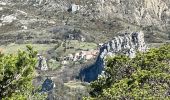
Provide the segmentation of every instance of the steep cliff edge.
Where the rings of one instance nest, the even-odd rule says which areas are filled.
[[[38,71],[37,75],[44,77],[48,76],[53,77],[57,81],[54,83],[62,84],[57,86],[55,94],[60,99],[73,97],[72,93],[78,94],[77,99],[78,100],[87,93],[82,94],[84,87],[80,89],[76,83],[74,88],[73,86],[75,81],[80,81],[80,80],[76,80],[76,76],[79,75],[81,80],[83,81],[89,82],[97,79],[98,75],[101,74],[105,64],[104,59],[108,56],[113,56],[118,53],[123,53],[131,57],[135,55],[136,50],[142,51],[146,51],[146,46],[144,41],[144,37],[147,43],[166,42],[170,37],[170,0],[0,0],[0,50],[7,51],[6,49],[10,49],[9,51],[14,53],[17,49],[21,48],[27,44],[32,44],[40,50],[43,56],[47,56],[50,60],[49,61],[49,65],[54,67],[57,69],[48,68],[52,70],[44,71]],[[96,46],[100,43],[106,43],[100,48],[100,52],[95,63],[93,59],[88,62],[78,62],[69,64],[69,66],[60,66],[60,56],[64,56],[64,52],[68,47],[68,54],[76,53],[79,51],[91,49],[93,48],[98,49]],[[86,40],[83,42],[75,39],[78,38],[82,36]],[[82,69],[79,74],[79,71],[83,66],[89,66],[88,68]],[[70,81],[71,79],[74,83],[64,84]],[[41,84],[38,79],[36,83]],[[138,31],[143,31],[144,35]],[[65,85],[70,88],[64,88]],[[127,34],[119,35],[122,33],[126,33]],[[92,64],[90,67],[88,64]],[[105,42],[109,40],[112,41]],[[78,42],[73,41],[75,40]]]
[[[82,81],[90,82],[96,80],[98,76],[99,75],[101,74],[103,70],[105,65],[105,61],[108,56],[113,57],[118,54],[123,54],[129,56],[130,58],[134,58],[137,51],[143,52],[147,51],[148,48],[147,47],[144,40],[144,36],[143,32],[135,32],[131,33],[126,33],[120,36],[115,37],[110,41],[104,44],[100,47],[100,52],[97,58],[95,63],[90,66],[86,68],[81,70],[79,76]]]

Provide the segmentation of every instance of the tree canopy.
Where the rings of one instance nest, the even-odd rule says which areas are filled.
[[[18,51],[18,53],[16,54],[7,54],[9,55],[0,54],[0,99],[7,100],[25,100],[29,98],[31,93],[33,89],[32,81],[34,77],[35,66],[37,58],[36,57],[37,52],[33,50],[34,49],[30,46],[27,46],[27,51]]]
[[[95,99],[104,100],[113,100],[117,99],[124,100],[138,99],[136,100],[147,99],[170,99],[170,45],[166,44],[167,45],[164,45],[159,48],[150,49],[148,52],[143,53],[139,52],[137,53],[135,58],[130,58],[124,55],[119,55],[113,58],[107,58],[106,63],[107,61],[107,65],[105,67],[104,74],[100,76],[99,76],[98,80],[95,81],[91,83],[91,85],[92,91],[90,92],[91,96],[91,98],[86,98],[88,99],[92,99],[97,100]]]

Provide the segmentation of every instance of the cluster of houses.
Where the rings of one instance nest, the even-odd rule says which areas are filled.
[[[62,66],[63,65],[67,65],[71,62],[85,62],[87,61],[96,59],[96,57],[97,57],[99,53],[99,49],[93,49],[89,50],[85,50],[77,52],[78,53],[68,54],[67,56],[61,57],[60,56],[59,60]],[[38,61],[37,66],[40,70],[45,71],[49,69],[48,66],[49,68],[48,63],[48,61],[43,55],[39,54],[36,56],[38,57]],[[103,45],[103,43],[99,43],[101,44],[98,44],[99,48]]]
[[[99,52],[99,50],[91,50],[87,51],[82,51],[74,54],[70,54],[66,56],[61,58],[61,63],[62,65],[66,65],[69,64],[70,61],[76,62],[79,61],[86,61],[91,60],[96,58]],[[39,69],[44,71],[48,70],[47,59],[41,55],[39,53],[38,55],[38,67]]]
[[[62,65],[68,64],[69,61],[75,61],[73,62],[84,60],[82,61],[87,61],[93,59],[95,59],[99,52],[99,50],[91,50],[87,51],[82,51],[74,54],[70,54],[64,57],[63,58],[62,64],[64,64]]]

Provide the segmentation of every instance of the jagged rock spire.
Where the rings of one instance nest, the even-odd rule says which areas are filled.
[[[135,57],[135,55],[137,51],[144,52],[148,49],[147,48],[144,40],[144,36],[143,32],[135,32],[131,33],[126,33],[122,35],[115,37],[110,41],[108,42],[103,44],[100,49],[100,52],[97,59],[95,63],[87,68],[84,69],[80,71],[80,78],[83,77],[83,81],[90,82],[96,80],[98,76],[99,75],[101,74],[105,65],[105,61],[104,59],[108,56],[114,56],[119,53],[122,53],[130,57],[131,58]]]
[[[140,51],[142,52],[146,51],[147,48],[146,47],[144,39],[144,35],[143,32],[135,32],[131,33],[127,33],[123,35],[112,38],[114,39],[104,44],[101,48],[103,48],[103,53],[102,51],[100,56],[102,60],[106,55],[110,54],[108,55],[111,55],[111,52],[113,56],[114,55],[120,52],[123,53],[132,58],[134,57],[136,51]]]

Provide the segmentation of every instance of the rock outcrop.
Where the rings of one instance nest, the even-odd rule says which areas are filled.
[[[168,39],[168,35],[170,28],[170,9],[169,11],[170,5],[170,0],[111,0],[54,0],[0,0],[0,31],[4,37],[5,36],[15,33],[16,34],[22,33],[22,34],[26,33],[31,34],[31,37],[35,37],[39,34],[46,39],[47,35],[52,37],[55,34],[51,33],[47,33],[47,30],[53,27],[59,26],[66,25],[70,26],[74,28],[77,28],[86,33],[89,33],[90,41],[91,39],[97,43],[105,41],[110,38],[108,37],[113,35],[109,33],[116,33],[122,30],[134,30],[136,31],[141,30],[146,31],[147,35],[146,36],[148,41],[153,42],[163,42]],[[34,40],[37,41],[37,37],[29,40],[30,41]],[[14,39],[9,39],[9,42],[14,42]],[[100,34],[100,32],[108,34],[106,35]],[[2,43],[6,42],[1,39]],[[92,29],[96,31],[96,36],[95,33]],[[62,35],[65,32],[61,32]],[[101,37],[104,39],[106,40],[102,40]],[[94,35],[90,35],[93,33]],[[152,41],[150,40],[152,37]],[[59,38],[55,36],[57,38]]]
[[[47,77],[47,79],[43,82],[42,87],[41,93],[42,92],[48,92],[52,91],[55,87],[55,84],[52,79],[51,79]]]
[[[100,49],[100,52],[97,59],[95,63],[87,68],[81,70],[80,73],[80,77],[82,81],[90,82],[96,80],[98,76],[102,72],[105,65],[105,61],[104,61],[107,56],[114,56],[119,53],[125,54],[131,58],[133,58],[134,57],[136,52],[138,51],[145,52],[147,49],[146,44],[145,46],[144,35],[142,32],[135,32],[133,33],[126,33],[120,36],[114,37],[113,40],[110,41],[102,45]]]
[[[41,55],[38,55],[38,68],[43,71],[44,71],[48,70],[47,61],[47,59]]]
[[[1,6],[3,4],[9,5],[7,4],[15,4],[13,3],[19,4],[23,6],[27,6],[28,5],[32,7],[37,7],[36,12],[40,12],[52,17],[52,13],[66,12],[68,11],[72,12],[79,11],[79,12],[82,16],[87,17],[91,19],[101,19],[105,20],[117,18],[126,22],[137,25],[142,26],[152,26],[150,25],[157,27],[162,30],[165,30],[168,24],[170,16],[170,0],[121,0],[89,0],[91,1],[85,0],[16,0],[2,0]]]
[[[97,2],[94,6],[96,7],[95,11],[97,12],[98,11],[97,17],[101,18],[105,18],[107,19],[108,17],[113,18],[120,18],[120,19],[137,25],[144,26],[149,26],[151,25],[159,27],[159,29],[164,29],[165,27],[165,26],[169,20],[170,14],[169,5],[170,1],[168,0],[94,0]]]

